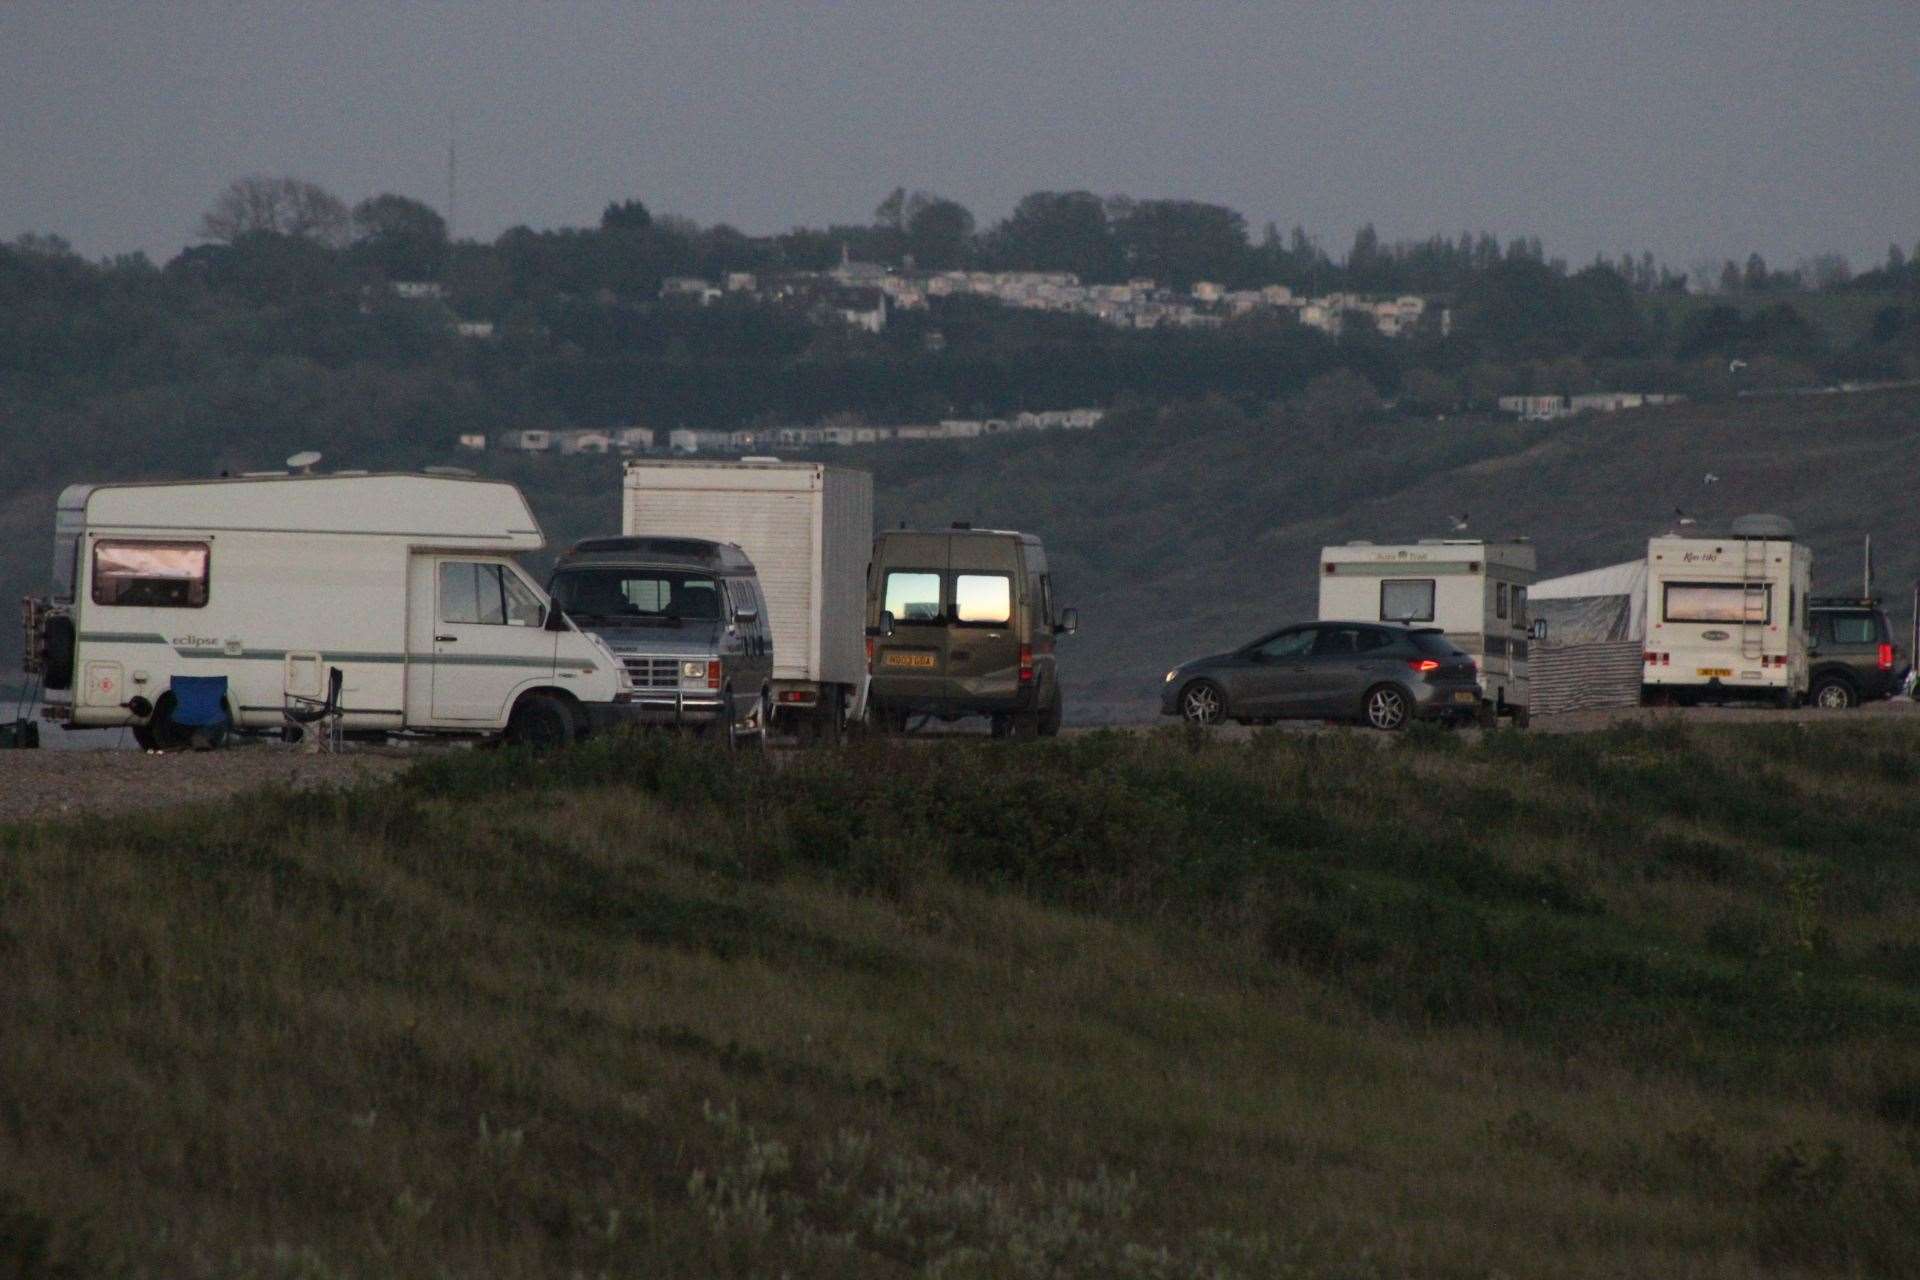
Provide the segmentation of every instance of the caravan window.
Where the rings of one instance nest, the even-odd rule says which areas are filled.
[[[1435,581],[1431,579],[1413,580],[1383,580],[1381,585],[1380,620],[1394,622],[1434,621]]]
[[[210,553],[208,543],[101,541],[94,544],[91,593],[93,602],[101,605],[176,608],[202,608],[208,599]]]
[[[1771,593],[1767,584],[1713,583],[1669,583],[1664,586],[1663,619],[1668,622],[1714,624],[1767,623],[1771,621]]]

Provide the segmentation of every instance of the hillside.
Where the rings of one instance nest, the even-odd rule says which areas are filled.
[[[1903,856],[1919,818],[1914,729],[1893,724],[1693,731],[1671,724],[1575,738],[1261,735],[1241,746],[1173,732],[1016,746],[870,744],[765,766],[658,739],[533,762],[505,752],[444,755],[394,783],[347,794],[264,792],[245,803],[0,832],[0,1275],[213,1277],[718,1275],[1023,1277],[1920,1275],[1920,954],[1912,939],[1920,872]]]
[[[1545,575],[1570,572],[1640,555],[1647,536],[1672,528],[1676,506],[1708,526],[1749,510],[1790,515],[1814,548],[1817,589],[1854,590],[1862,536],[1875,534],[1879,580],[1895,598],[1920,574],[1920,547],[1904,517],[1920,484],[1920,392],[1895,392],[1698,403],[1538,425],[1470,416],[1435,419],[1350,415],[1292,404],[1252,417],[1222,400],[1160,409],[1122,407],[1099,431],[832,451],[827,460],[874,470],[878,522],[943,523],[955,519],[1032,530],[1047,539],[1061,601],[1081,608],[1083,633],[1061,645],[1072,718],[1136,720],[1153,716],[1161,671],[1313,611],[1318,547],[1353,538],[1389,541],[1447,534],[1450,515],[1466,513],[1473,535],[1533,537]],[[495,456],[471,463],[525,487],[556,546],[618,526],[618,465],[614,459],[519,459]],[[35,490],[0,499],[0,587],[10,599],[44,583],[51,539],[51,491]],[[0,667],[17,648],[14,630],[0,635]],[[448,459],[424,454],[407,466]]]

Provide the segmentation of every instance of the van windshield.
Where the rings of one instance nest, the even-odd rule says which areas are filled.
[[[577,620],[607,625],[647,625],[676,626],[684,622],[711,622],[721,619],[719,583],[710,575],[684,571],[606,567],[564,569],[555,574],[549,590],[562,611]]]

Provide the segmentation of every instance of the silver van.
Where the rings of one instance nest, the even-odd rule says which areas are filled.
[[[579,628],[602,638],[626,669],[633,685],[634,721],[722,730],[730,743],[744,736],[762,735],[770,719],[773,660],[772,630],[753,563],[737,545],[692,538],[608,537],[580,541],[558,560],[547,587],[554,601]]]

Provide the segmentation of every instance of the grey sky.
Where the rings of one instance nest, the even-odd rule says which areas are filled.
[[[1912,5],[1758,0],[1723,4],[1556,0],[1551,3],[1091,4],[573,5],[480,0],[456,6],[283,3],[12,4],[0,9],[0,239],[28,230],[61,232],[90,256],[139,248],[170,257],[225,182],[252,171],[310,177],[350,200],[390,189],[445,207],[448,116],[459,140],[459,233],[489,238],[511,225],[587,225],[615,197],[756,233],[865,218],[894,184],[951,194],[989,224],[1029,190],[1072,188],[1220,201],[1243,212],[1252,226],[1302,223],[1338,253],[1367,219],[1388,239],[1467,229],[1542,236],[1550,252],[1575,259],[1645,247],[1677,265],[1759,249],[1778,265],[1833,249],[1866,266],[1920,237],[1920,24]]]

